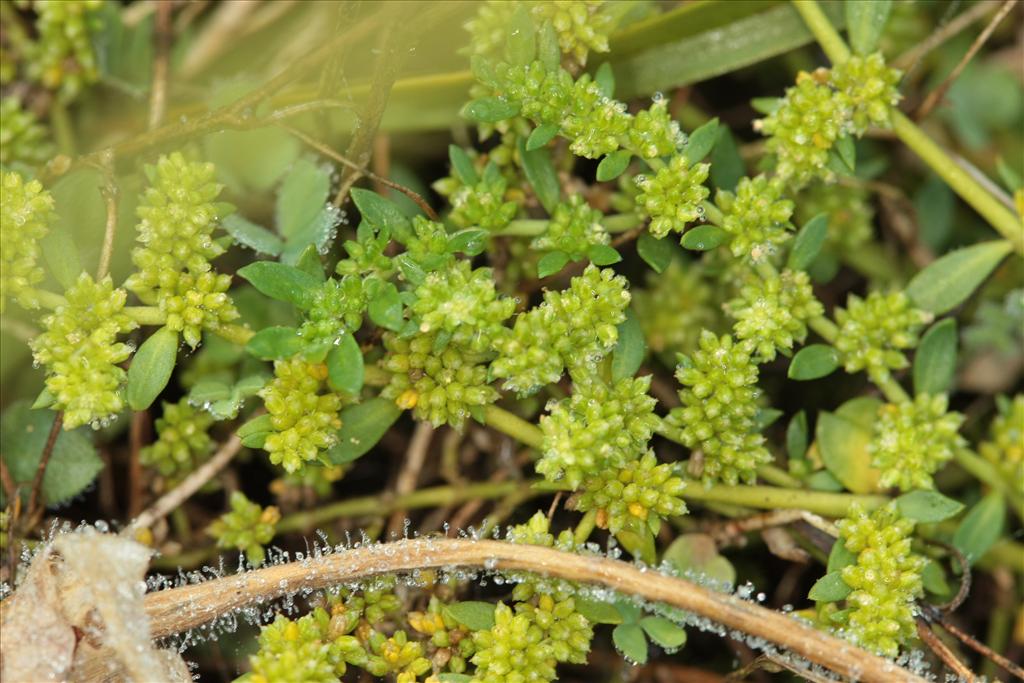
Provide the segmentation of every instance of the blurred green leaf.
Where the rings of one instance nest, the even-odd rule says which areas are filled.
[[[526,149],[525,141],[520,138],[517,142],[524,172],[538,199],[549,214],[553,213],[560,200],[561,190],[556,171],[547,148],[539,148],[531,151]]]
[[[804,381],[822,378],[834,372],[839,366],[839,355],[834,347],[824,344],[813,344],[804,347],[797,352],[790,363],[787,375],[790,379]]]
[[[991,492],[971,508],[961,522],[953,536],[952,543],[964,556],[968,563],[972,565],[982,558],[1001,535],[1005,524],[1005,500],[999,492]]]
[[[1012,250],[1011,244],[1005,240],[993,240],[950,252],[928,265],[911,280],[906,289],[907,294],[916,306],[937,315],[946,313],[966,300]]]
[[[359,458],[373,448],[402,413],[392,400],[376,397],[344,409],[341,413],[342,428],[338,431],[338,442],[327,452],[328,460],[337,465],[349,463]]]
[[[913,364],[913,381],[915,393],[936,395],[949,392],[952,387],[956,367],[958,338],[955,318],[950,317],[937,322],[924,334],[916,351]]]
[[[133,410],[139,411],[148,408],[167,385],[177,360],[178,332],[165,326],[150,335],[133,356],[127,375],[127,384],[125,393],[128,404]]]
[[[851,49],[858,55],[868,55],[875,50],[881,38],[892,7],[892,0],[846,0],[844,8]]]
[[[616,381],[634,376],[639,369],[646,355],[647,347],[643,332],[635,313],[631,307],[626,310],[626,318],[618,327],[618,339],[612,353],[611,368],[612,380]]]

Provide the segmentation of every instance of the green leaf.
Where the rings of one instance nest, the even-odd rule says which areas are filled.
[[[298,330],[292,327],[272,326],[259,331],[252,336],[246,345],[246,350],[255,357],[264,360],[282,360],[290,358],[302,351],[305,345],[305,340],[298,336]]]
[[[663,648],[669,650],[674,650],[686,643],[687,634],[683,627],[661,616],[649,616],[640,620],[639,625],[651,640]]]
[[[947,312],[966,300],[1012,250],[1011,244],[1005,240],[994,240],[953,251],[936,260],[921,271],[912,279],[906,289],[907,294],[916,306],[937,315]]]
[[[835,413],[821,412],[818,417],[816,428],[817,445],[823,462],[830,473],[849,490],[855,493],[865,494],[877,491],[880,472],[871,466],[871,455],[868,450],[872,435],[872,425],[881,402],[875,398],[864,397],[848,401]]]
[[[268,414],[264,414],[251,419],[237,429],[236,433],[243,445],[249,448],[262,448],[264,444],[266,436],[275,431],[272,421],[272,417]]]
[[[556,172],[547,148],[539,148],[531,151],[526,149],[525,142],[520,138],[517,142],[524,172],[540,203],[549,214],[553,213],[559,202],[561,191]]]
[[[333,389],[357,396],[361,390],[363,385],[365,372],[363,355],[357,342],[351,334],[345,334],[341,339],[330,351],[327,356],[328,381]]]
[[[495,605],[489,602],[481,601],[464,601],[445,605],[444,610],[448,616],[471,631],[482,631],[490,629],[495,625]]]
[[[78,249],[70,231],[60,226],[51,229],[39,242],[45,261],[51,273],[60,285],[66,289],[71,287],[77,280],[83,270]]]
[[[808,426],[806,414],[802,409],[791,419],[787,427],[786,436],[786,448],[788,457],[792,460],[797,460],[805,458],[808,444]]]
[[[763,407],[758,409],[754,417],[756,431],[762,431],[774,423],[783,413],[782,411],[774,408],[767,407]]]
[[[843,580],[840,571],[831,571],[816,582],[812,587],[808,595],[809,598],[817,602],[835,602],[846,598],[853,591]]]
[[[449,147],[449,155],[452,171],[457,178],[465,185],[472,186],[476,185],[480,179],[476,171],[472,161],[466,152],[459,146],[452,144]]]
[[[252,284],[258,291],[271,298],[291,303],[301,309],[307,305],[312,295],[320,286],[320,281],[313,276],[295,267],[271,261],[256,261],[238,270],[238,274]]]
[[[596,265],[601,266],[606,266],[620,262],[622,258],[618,251],[608,245],[596,244],[589,247],[587,251],[587,256],[590,261]]]
[[[988,494],[972,507],[963,519],[953,536],[952,543],[964,556],[971,566],[981,559],[1002,533],[1005,523],[1005,501],[1000,493],[994,492]]]
[[[646,664],[648,656],[648,645],[642,628],[637,624],[630,623],[617,625],[612,633],[613,641],[617,650],[629,660],[637,664]]]
[[[227,383],[221,380],[202,378],[193,385],[188,394],[188,402],[193,405],[202,405],[225,400],[230,398],[232,394],[232,387]]]
[[[681,243],[684,248],[697,251],[707,251],[718,247],[727,239],[728,233],[722,229],[716,226],[708,224],[699,226],[688,231],[682,237]]]
[[[613,604],[605,601],[588,599],[575,596],[574,601],[577,611],[593,624],[619,624],[623,623],[623,617]]]
[[[511,118],[519,113],[519,106],[501,98],[493,96],[487,96],[470,101],[463,109],[464,117],[477,123],[496,123]]]
[[[178,332],[165,326],[156,331],[140,346],[132,359],[127,375],[126,398],[129,405],[133,410],[139,411],[148,408],[166,386],[176,363],[177,356]]]
[[[639,369],[647,353],[647,347],[643,332],[635,313],[630,306],[626,311],[625,319],[618,327],[618,339],[612,353],[611,368],[612,380],[615,381],[634,376]]]
[[[56,399],[50,391],[44,387],[30,407],[34,409],[48,408],[52,406],[56,403]]]
[[[360,213],[362,219],[379,231],[386,230],[402,242],[411,232],[411,225],[409,220],[396,204],[374,192],[360,188],[353,188],[350,193],[354,202]]]
[[[258,253],[276,257],[279,256],[284,247],[284,243],[281,238],[265,228],[250,221],[238,214],[232,214],[222,219],[221,224],[228,233],[240,244],[253,250]]]
[[[393,401],[378,397],[343,409],[340,416],[342,426],[338,433],[338,441],[327,453],[329,460],[336,465],[345,464],[356,460],[374,447],[403,412]]]
[[[548,277],[560,271],[570,260],[570,256],[564,252],[560,251],[553,251],[546,254],[538,261],[537,266],[538,277],[543,278]]]
[[[948,596],[953,592],[946,579],[946,575],[944,570],[940,564],[934,560],[930,559],[926,562],[921,574],[923,587],[931,593],[940,596]]]
[[[300,158],[291,168],[285,177],[278,192],[275,213],[275,221],[278,232],[287,240],[306,227],[323,208],[328,199],[330,188],[330,168],[317,164],[309,158]]]
[[[398,291],[393,283],[386,283],[369,302],[367,310],[370,318],[377,325],[393,331],[400,330],[404,323],[402,302]]]
[[[794,239],[793,246],[788,258],[787,267],[792,270],[806,270],[819,254],[827,236],[828,226],[828,213],[819,213],[804,224]]]
[[[637,244],[637,250],[642,259],[657,273],[662,273],[671,263],[674,248],[670,240],[656,238],[645,230],[640,234]]]
[[[615,78],[611,64],[608,61],[600,65],[594,74],[594,82],[598,87],[603,96],[609,98],[613,98],[615,89]]]
[[[902,516],[913,520],[919,523],[932,523],[942,521],[958,514],[963,510],[964,505],[935,491],[921,490],[916,490],[899,496],[896,500],[896,504]]]
[[[336,208],[330,205],[324,205],[306,225],[298,230],[292,237],[288,239],[281,254],[281,261],[290,265],[297,265],[304,257],[308,259],[310,254],[315,257],[319,268],[319,254],[328,252],[331,240],[335,237],[340,214]]]
[[[596,173],[596,179],[601,182],[611,181],[620,176],[626,169],[631,161],[632,155],[628,150],[619,150],[608,154],[602,159],[598,166]]]
[[[784,101],[784,98],[776,97],[756,97],[751,99],[750,103],[752,108],[759,113],[766,115],[771,115],[777,111]]]
[[[838,139],[834,145],[833,149],[845,168],[849,175],[855,172],[856,166],[856,150],[853,136],[847,135]]]
[[[719,554],[714,540],[706,534],[691,533],[678,536],[663,553],[662,560],[670,562],[679,572],[701,575],[723,584],[734,584],[736,579],[736,571],[728,559]]]
[[[483,252],[486,247],[489,234],[487,231],[476,228],[469,228],[451,234],[448,239],[447,249],[449,253],[463,253],[470,256],[475,256]]]
[[[719,125],[717,138],[711,153],[710,161],[711,165],[710,174],[711,181],[715,188],[730,191],[734,191],[740,179],[746,175],[746,167],[730,129],[724,125]]]
[[[827,567],[826,571],[829,573],[837,573],[845,567],[855,564],[857,560],[857,555],[846,548],[844,541],[840,538],[833,543],[827,562]]]
[[[916,191],[913,198],[921,240],[935,252],[942,252],[947,244],[952,231],[956,199],[954,194],[947,184],[937,175],[931,173]]]
[[[827,376],[837,369],[839,365],[839,356],[835,348],[829,345],[821,344],[814,344],[803,347],[793,358],[788,369],[788,378],[803,381],[818,379]]]
[[[526,66],[532,62],[536,54],[536,31],[529,6],[522,4],[514,12],[508,26],[506,41],[506,57],[511,64],[517,66]]]
[[[308,244],[295,259],[294,262],[289,262],[289,265],[293,265],[300,270],[316,278],[318,282],[322,284],[325,280],[325,274],[319,251],[314,244]]]
[[[3,445],[3,460],[15,484],[25,484],[22,489],[27,492],[33,480],[56,415],[50,410],[32,410],[26,401],[16,401],[5,410],[0,425],[0,441]],[[57,436],[43,479],[41,490],[43,499],[48,506],[65,502],[79,494],[93,481],[104,465],[91,441],[80,428],[75,430],[61,430]]]
[[[715,117],[705,123],[692,132],[688,138],[683,153],[691,167],[699,162],[710,153],[718,138],[719,119]]]
[[[955,319],[951,317],[942,320],[932,326],[923,336],[916,352],[913,365],[913,380],[915,393],[936,395],[949,392],[952,387],[956,368],[958,339]]]
[[[805,478],[808,487],[813,490],[819,491],[840,492],[845,490],[843,485],[827,470],[820,470],[813,473]]]
[[[558,124],[548,123],[539,126],[532,131],[526,142],[526,150],[532,151],[543,147],[555,137],[559,133],[559,128]]]
[[[846,0],[844,6],[850,45],[854,52],[860,55],[867,55],[874,52],[881,38],[883,31],[891,10],[891,0]]]
[[[558,36],[552,22],[544,21],[537,33],[537,58],[541,63],[545,70],[549,72],[557,70],[560,66],[562,54]]]

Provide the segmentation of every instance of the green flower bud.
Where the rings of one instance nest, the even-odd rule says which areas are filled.
[[[318,459],[322,451],[334,446],[341,423],[338,415],[341,407],[341,398],[333,393],[319,394],[328,373],[325,366],[308,363],[300,358],[275,362],[275,378],[259,392],[270,415],[274,431],[267,436],[263,447],[269,454],[271,463],[280,465],[289,473],[297,471],[307,463]]]
[[[37,180],[26,181],[17,172],[2,172],[0,190],[0,314],[9,299],[15,300],[24,308],[33,309],[38,307],[38,301],[33,286],[43,279],[43,270],[37,264],[40,253],[38,242],[47,232],[49,224],[55,219],[53,198]]]
[[[385,252],[392,239],[387,232],[378,233],[368,228],[367,224],[363,223],[359,227],[357,241],[346,241],[343,246],[349,257],[338,262],[336,272],[343,276],[356,276],[360,278],[368,276],[375,276],[381,279],[388,279],[394,272],[395,268],[391,258]]]
[[[52,152],[52,146],[49,141],[49,134],[45,127],[38,123],[33,113],[23,109],[20,101],[15,97],[5,97],[0,102],[0,119],[4,123],[0,130],[0,167],[8,167],[15,163],[33,166],[40,164],[48,159]]]
[[[698,351],[677,369],[676,376],[684,388],[678,392],[682,405],[671,410],[666,420],[667,425],[678,430],[678,438],[691,449],[699,449],[703,455],[703,481],[708,484],[720,480],[732,486],[742,480],[752,484],[756,477],[756,466],[771,461],[771,456],[764,445],[764,438],[757,432],[756,417],[760,392],[757,386],[758,368],[751,358],[752,346],[750,342],[735,343],[729,335],[718,337],[706,329],[701,335]]]
[[[801,342],[806,338],[808,321],[823,314],[824,308],[814,295],[808,275],[802,271],[785,270],[780,274],[764,279],[755,275],[750,282],[741,288],[740,297],[727,303],[727,310],[737,321],[734,328],[735,336],[742,342],[749,340],[754,346],[757,361],[762,362],[774,360],[777,351],[789,354],[795,342]]]
[[[158,437],[155,442],[140,451],[140,462],[144,465],[155,468],[162,476],[178,479],[191,472],[213,452],[214,443],[207,432],[215,420],[208,412],[193,407],[185,398],[175,404],[163,403],[163,415],[154,422]]]
[[[842,96],[844,104],[849,110],[848,115],[852,132],[858,136],[863,135],[871,125],[889,129],[892,124],[892,113],[901,98],[897,86],[902,75],[900,71],[887,67],[881,53],[877,52],[866,57],[854,55],[842,63],[838,64],[831,70],[829,82]]]
[[[999,469],[1010,482],[1015,482],[1015,488],[1024,494],[1024,394],[1018,394],[1010,402],[1003,397],[998,397],[999,413],[994,419],[990,427],[990,439],[979,445],[979,453]]]
[[[705,269],[700,263],[694,262],[683,263],[675,258],[662,274],[648,273],[646,279],[647,287],[633,291],[634,307],[649,348],[656,353],[668,351],[673,352],[691,353],[696,349],[701,329],[717,329],[720,317],[711,289],[705,278]]]
[[[158,303],[160,309],[165,313],[166,319],[165,325],[170,329],[181,332],[185,341],[194,349],[201,341],[203,329],[215,330],[235,320],[240,316],[227,292],[231,284],[231,276],[208,271],[197,275],[189,273],[179,273],[172,286],[170,277],[167,281],[167,286],[161,287]]]
[[[850,610],[843,635],[859,645],[885,656],[896,657],[900,647],[914,638],[916,633],[914,600],[923,594],[921,574],[926,560],[911,551],[911,537],[914,523],[901,517],[893,502],[869,514],[858,508],[853,509],[847,518],[839,522],[840,538],[847,550],[857,555],[857,562],[842,569],[842,580],[854,590],[846,599]]]
[[[496,232],[507,226],[515,217],[519,206],[514,202],[505,200],[508,184],[497,165],[490,162],[486,168],[480,181],[474,186],[463,186],[452,194],[449,199],[452,208],[449,218],[457,227],[466,228],[475,226],[488,231]]]
[[[437,263],[439,267],[455,259],[448,251],[449,236],[443,224],[431,221],[418,215],[412,220],[413,235],[405,244],[407,252],[412,259],[418,263]]]
[[[299,329],[298,335],[305,340],[310,347],[320,349],[320,353],[306,352],[306,359],[321,361],[329,350],[347,333],[357,331],[362,324],[363,313],[367,305],[367,297],[362,278],[355,276],[346,276],[340,279],[328,278],[313,294],[310,304],[305,312],[305,320]]]
[[[521,602],[515,605],[516,614],[525,616],[533,623],[541,628],[556,661],[581,664],[586,663],[593,636],[593,630],[587,618],[576,610],[574,598],[570,596],[554,596],[545,594],[538,597],[535,604],[528,602]]]
[[[32,6],[37,15],[36,24],[37,40],[32,46],[27,64],[29,76],[39,81],[48,88],[60,91],[62,96],[69,99],[77,95],[83,86],[95,82],[99,77],[99,70],[93,46],[94,35],[102,28],[98,13],[104,5],[103,0],[33,0]]]
[[[491,365],[493,376],[505,379],[505,387],[520,394],[529,394],[542,386],[559,380],[565,368],[581,377],[590,372],[599,360],[613,348],[618,338],[617,325],[623,321],[630,298],[625,279],[610,269],[600,269],[591,264],[583,274],[572,279],[568,290],[545,292],[544,303],[517,317],[513,329],[495,340],[494,346],[500,355]]]
[[[47,366],[46,388],[55,397],[54,408],[64,411],[64,428],[69,430],[88,422],[97,429],[124,409],[125,405],[120,390],[126,379],[126,372],[118,366],[132,354],[127,344],[117,342],[116,337],[138,326],[122,312],[128,294],[123,289],[115,289],[109,276],[97,284],[87,273],[82,273],[74,285],[65,292],[66,301],[43,320],[45,330],[31,342],[35,361]]]
[[[608,5],[602,0],[562,0],[557,2],[550,1],[533,3],[532,12],[538,26],[550,21],[556,33],[561,51],[580,66],[585,66],[589,51],[603,53],[609,51],[608,39],[614,24],[613,16],[603,10]]]
[[[280,514],[277,508],[271,505],[265,508],[251,501],[240,491],[236,491],[231,494],[230,503],[231,511],[222,515],[208,528],[208,533],[217,540],[217,546],[221,548],[233,548],[244,552],[250,564],[257,566],[263,563],[265,556],[264,546],[270,542],[275,534],[275,527],[280,518]]]
[[[687,224],[703,217],[702,202],[709,196],[709,191],[703,184],[709,173],[709,164],[699,163],[691,168],[685,156],[677,155],[672,158],[668,165],[657,171],[653,178],[641,175],[636,177],[635,182],[641,191],[636,200],[638,213],[651,217],[649,230],[654,237],[661,238],[671,232],[682,232]]]
[[[594,245],[607,245],[610,241],[610,237],[601,224],[602,215],[600,211],[592,208],[581,195],[572,195],[568,201],[559,203],[551,216],[545,233],[534,239],[531,244],[532,249],[548,251],[561,251],[569,255],[573,261],[584,259],[589,248]]]
[[[855,295],[849,295],[846,309],[836,308],[835,317],[840,327],[835,346],[841,355],[846,371],[851,373],[866,369],[872,377],[888,377],[890,370],[905,368],[908,364],[902,350],[912,348],[917,344],[919,333],[923,325],[932,319],[931,315],[913,307],[907,296],[902,292],[894,292],[887,294],[872,291],[865,300]]]
[[[410,641],[405,631],[398,630],[390,637],[386,638],[376,632],[369,640],[371,655],[365,669],[376,676],[384,676],[388,674],[397,674],[396,680],[413,683],[418,677],[431,669],[430,661],[423,656],[424,652],[423,644],[417,641]]]
[[[662,96],[656,95],[652,104],[648,109],[639,111],[635,116],[628,134],[630,148],[643,158],[648,159],[673,155],[682,147],[686,140],[676,121],[672,119],[667,107],[667,100]]]
[[[902,491],[933,488],[932,474],[944,463],[953,458],[956,451],[966,447],[966,442],[957,432],[965,417],[959,413],[947,411],[947,396],[919,394],[911,401],[881,406],[873,437],[868,449],[872,456],[872,465],[881,469],[880,483],[883,487],[898,486]]]
[[[571,397],[549,404],[550,413],[540,418],[540,427],[544,434],[542,457],[535,468],[550,481],[565,480],[571,488],[577,488],[585,476],[600,469],[621,467],[644,451],[660,421],[654,413],[655,399],[647,394],[650,383],[650,376],[639,378],[624,378],[611,386],[596,378],[588,378],[575,384]]]
[[[477,667],[473,681],[481,683],[525,683],[535,681],[553,681],[556,677],[555,665],[556,661],[552,647],[543,629],[531,620],[530,615],[521,613],[515,614],[512,609],[499,602],[495,609],[495,625],[488,630],[473,632],[472,637],[476,650],[471,660]]]
[[[794,202],[782,198],[783,182],[777,178],[770,179],[762,174],[752,179],[745,177],[740,180],[735,193],[720,189],[716,194],[715,203],[723,212],[722,228],[731,235],[730,250],[736,258],[747,258],[755,262],[762,261],[777,250],[775,249],[791,237],[790,231],[794,227],[790,222],[794,207]]]
[[[347,668],[347,663],[356,664],[366,663],[366,652],[358,639],[352,636],[335,634],[333,628],[334,618],[323,609],[318,607],[308,614],[294,621],[279,614],[273,623],[263,627],[259,637],[260,648],[257,654],[249,657],[252,668],[251,683],[339,683]]]
[[[583,483],[577,503],[577,509],[584,512],[594,509],[599,511],[598,523],[614,534],[634,524],[646,525],[655,530],[659,521],[671,515],[679,515],[686,512],[686,506],[680,495],[686,482],[675,473],[676,467],[670,463],[659,464],[653,450],[619,468],[609,467],[590,473]]]

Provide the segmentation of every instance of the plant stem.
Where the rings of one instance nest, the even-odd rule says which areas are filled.
[[[547,229],[549,221],[545,219],[521,219],[512,221],[505,228],[493,234],[503,236],[537,236],[543,234]],[[628,231],[642,222],[641,217],[634,213],[625,213],[605,216],[600,222],[606,231],[614,234]]]
[[[544,437],[539,427],[493,404],[486,407],[485,414],[486,425],[516,439],[525,445],[539,449],[542,445]]]
[[[910,148],[966,202],[971,206],[1003,236],[1010,241],[1019,253],[1024,253],[1024,226],[1019,218],[968,174],[954,159],[902,113],[895,111],[893,115],[893,131]],[[844,41],[814,0],[793,0],[793,4],[833,64],[841,64],[849,58],[850,52]]]
[[[799,509],[830,517],[845,517],[851,506],[857,504],[868,510],[882,506],[890,500],[884,495],[864,495],[826,492],[768,486],[743,486],[713,485],[707,488],[697,481],[688,481],[688,485],[682,491],[681,496],[689,501],[722,503],[760,509]]]
[[[123,313],[139,325],[148,325],[152,326],[163,325],[166,320],[165,314],[157,306],[128,306],[123,309]]]
[[[590,509],[584,516],[577,525],[574,531],[574,541],[577,545],[581,545],[585,543],[596,526],[597,509]]]

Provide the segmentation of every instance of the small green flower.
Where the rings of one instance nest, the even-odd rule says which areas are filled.
[[[37,180],[26,181],[17,172],[3,172],[0,187],[0,314],[4,311],[8,299],[15,300],[24,308],[33,309],[38,307],[38,301],[33,286],[43,279],[43,270],[37,264],[40,253],[38,242],[47,232],[49,224],[55,219],[54,200]]]
[[[218,274],[212,271],[207,271],[197,275],[185,272],[178,275],[173,286],[161,287],[158,305],[166,316],[166,326],[170,329],[181,332],[185,341],[193,349],[201,342],[203,329],[215,330],[237,319],[240,315],[227,292],[231,284],[231,276],[226,274]]]
[[[835,345],[841,355],[846,371],[851,373],[866,369],[871,377],[888,377],[890,370],[905,368],[908,364],[902,351],[916,346],[921,328],[932,319],[931,315],[913,307],[908,297],[902,292],[894,292],[887,294],[872,291],[865,300],[855,295],[849,295],[846,309],[836,308],[835,316],[840,328]]]
[[[633,525],[644,526],[656,531],[661,520],[669,516],[686,513],[686,506],[680,495],[686,483],[676,472],[676,465],[669,463],[659,464],[652,450],[619,468],[609,467],[593,472],[583,481],[576,508],[581,511],[598,510],[598,526],[606,527],[614,534]]]
[[[551,648],[552,654],[556,661],[580,664],[586,663],[593,636],[593,629],[585,616],[577,611],[574,598],[569,595],[553,595],[543,594],[536,597],[536,605],[532,602],[518,602],[515,607],[516,613],[524,615],[534,624],[540,627]]]
[[[966,447],[966,441],[957,433],[965,417],[959,413],[947,411],[947,396],[919,394],[913,400],[897,404],[885,404],[880,410],[873,437],[868,449],[872,456],[872,465],[881,469],[880,483],[883,487],[898,486],[902,491],[933,488],[932,474],[944,463],[953,458],[956,451]]]
[[[735,193],[721,189],[716,194],[715,203],[722,210],[724,217],[721,227],[731,235],[730,249],[736,258],[747,258],[755,262],[763,261],[792,236],[790,232],[794,227],[790,221],[794,208],[794,202],[781,197],[784,187],[782,181],[777,178],[770,179],[762,174],[752,179],[745,177],[740,180]]]
[[[764,362],[774,360],[777,351],[789,354],[795,342],[801,342],[806,338],[808,321],[824,313],[823,305],[815,298],[808,275],[804,272],[785,270],[780,274],[765,278],[755,275],[741,288],[740,296],[727,304],[727,311],[737,320],[733,330],[738,340],[753,342],[757,361]]]
[[[1001,396],[997,398],[999,412],[990,425],[990,439],[980,444],[979,453],[1000,470],[1015,487],[1019,491],[1024,492],[1024,394],[1018,394],[1010,401]]]
[[[371,675],[379,677],[390,675],[396,675],[396,683],[415,683],[419,677],[431,669],[431,662],[425,657],[423,644],[417,640],[410,641],[405,631],[399,630],[389,637],[375,631],[371,632],[367,643],[370,654],[366,663],[361,665]]]
[[[673,155],[682,147],[687,138],[681,131],[678,124],[669,114],[667,100],[662,96],[656,96],[650,107],[637,113],[628,132],[629,148],[644,159],[650,159]]]
[[[877,52],[866,57],[854,55],[831,70],[829,82],[842,96],[844,104],[849,110],[848,115],[852,132],[859,136],[863,135],[871,125],[889,129],[892,124],[892,113],[901,98],[897,86],[902,75],[900,71],[887,67],[881,53]]]
[[[538,26],[549,21],[555,30],[562,53],[571,58],[580,66],[586,66],[588,52],[603,53],[609,50],[608,39],[615,22],[612,15],[604,10],[608,5],[602,0],[548,0],[532,4],[532,13]]]
[[[493,376],[505,379],[505,387],[520,394],[529,394],[544,385],[558,381],[565,369],[581,377],[589,373],[600,359],[613,348],[618,338],[617,326],[625,319],[625,310],[630,300],[625,278],[618,276],[610,269],[600,269],[591,264],[583,274],[572,279],[568,290],[545,292],[544,303],[518,316],[511,331],[495,340],[494,346],[500,355],[491,365]]]
[[[212,453],[214,444],[208,433],[215,419],[207,412],[193,407],[185,398],[175,404],[163,402],[163,415],[155,421],[158,438],[154,443],[142,449],[140,453],[140,462],[144,465],[156,468],[163,477],[180,478],[193,470]]]
[[[660,274],[649,272],[646,279],[647,287],[633,291],[635,309],[649,348],[656,353],[668,351],[672,352],[691,353],[696,350],[701,329],[717,329],[720,317],[711,287],[708,283],[704,267],[696,262],[683,263],[675,258],[665,271]]]
[[[322,608],[317,608],[308,614],[295,621],[279,614],[274,622],[263,627],[258,640],[260,648],[256,655],[250,656],[251,672],[250,683],[339,683],[347,668],[347,663],[363,663],[367,656],[359,640],[354,636],[334,633],[332,617]]]
[[[32,7],[37,15],[36,24],[37,40],[32,46],[27,62],[29,76],[39,81],[48,88],[60,91],[64,98],[71,99],[85,86],[99,79],[99,68],[93,46],[94,37],[101,28],[98,13],[104,5],[103,0],[33,0]]]
[[[69,430],[88,422],[97,429],[124,409],[125,404],[120,392],[126,378],[126,372],[117,365],[128,359],[132,350],[125,344],[116,341],[117,335],[132,331],[137,325],[122,312],[128,294],[123,289],[115,289],[109,276],[97,283],[87,273],[82,273],[77,281],[65,293],[66,301],[43,320],[44,331],[31,342],[35,361],[47,367],[46,387],[55,399],[54,408],[64,411],[64,428]]]
[[[472,636],[476,650],[471,660],[477,668],[473,679],[473,683],[521,683],[551,681],[556,678],[556,660],[551,642],[546,638],[544,629],[533,621],[530,614],[514,613],[512,609],[502,603],[498,603],[495,609],[495,625],[487,630],[474,632]]]
[[[375,276],[382,279],[387,279],[394,273],[395,267],[391,258],[385,252],[391,240],[391,236],[386,232],[374,232],[365,223],[360,225],[357,235],[357,240],[351,240],[345,241],[343,246],[349,257],[338,262],[335,270],[339,275],[360,277]]]
[[[234,491],[230,498],[231,511],[223,515],[210,525],[208,533],[217,540],[217,546],[221,548],[232,548],[245,552],[248,562],[254,566],[261,565],[265,558],[265,551],[263,547],[271,541],[275,534],[275,527],[280,518],[280,514],[277,508],[271,505],[265,508],[251,501],[240,491]]]
[[[505,197],[509,185],[496,164],[490,163],[486,168],[479,182],[473,186],[462,186],[448,198],[452,208],[449,218],[455,225],[462,228],[477,227],[492,232],[500,231],[514,219],[518,210],[518,205],[512,201],[506,201]]]
[[[709,173],[709,164],[699,163],[691,167],[685,155],[677,155],[663,168],[657,171],[653,178],[641,175],[636,177],[635,182],[641,191],[636,200],[638,212],[651,218],[649,229],[652,235],[660,239],[671,232],[682,232],[687,224],[704,216],[701,204],[709,195],[709,191],[703,184]]]
[[[32,166],[40,164],[48,159],[52,152],[52,146],[49,141],[49,134],[45,127],[38,123],[34,114],[30,111],[24,110],[18,98],[11,96],[0,99],[0,119],[4,123],[0,128],[0,167],[7,167],[13,164],[21,164]]]
[[[610,237],[601,224],[602,215],[600,211],[592,208],[581,195],[572,195],[567,202],[562,202],[557,205],[549,220],[546,232],[533,240],[531,245],[533,249],[548,251],[561,251],[569,255],[574,261],[583,259],[591,245],[607,245],[610,241]]]
[[[700,349],[677,369],[676,377],[684,387],[678,392],[682,405],[671,410],[665,423],[678,431],[680,440],[691,449],[700,450],[703,456],[702,480],[708,484],[720,480],[732,486],[742,480],[752,484],[756,477],[756,466],[771,461],[771,456],[764,445],[764,439],[758,432],[755,418],[758,411],[758,368],[751,358],[752,346],[749,342],[735,343],[730,335],[719,337],[705,329],[699,343]]]
[[[308,360],[322,361],[328,351],[346,334],[358,330],[362,323],[364,311],[368,303],[363,280],[357,276],[348,275],[339,279],[330,278],[323,282],[312,295],[310,304],[304,312],[305,319],[297,334],[306,341],[308,349],[316,349],[305,354]]]
[[[422,216],[417,215],[412,221],[413,235],[405,244],[407,252],[416,263],[427,263],[434,267],[440,267],[455,259],[448,251],[448,243],[449,239],[447,231],[443,224],[431,221]]]
[[[923,594],[921,575],[926,560],[911,551],[911,536],[914,526],[913,522],[900,516],[893,502],[869,514],[858,508],[852,509],[847,518],[839,522],[840,539],[848,550],[857,555],[857,562],[842,569],[842,580],[854,590],[846,599],[850,610],[843,634],[856,643],[885,656],[896,657],[901,645],[905,645],[916,636],[914,601]]]
[[[297,471],[307,463],[318,459],[322,451],[334,446],[341,423],[338,415],[341,407],[341,398],[333,393],[319,394],[327,374],[326,367],[297,358],[275,362],[275,378],[260,391],[275,431],[267,436],[263,447],[269,453],[271,462],[282,466],[289,473]]]
[[[571,488],[577,488],[587,474],[606,468],[621,467],[644,451],[660,421],[654,413],[655,399],[647,394],[650,383],[650,376],[639,378],[624,378],[611,385],[592,377],[575,383],[572,396],[549,405],[549,413],[540,418],[540,427],[544,434],[542,457],[535,468],[550,481],[564,480]]]

